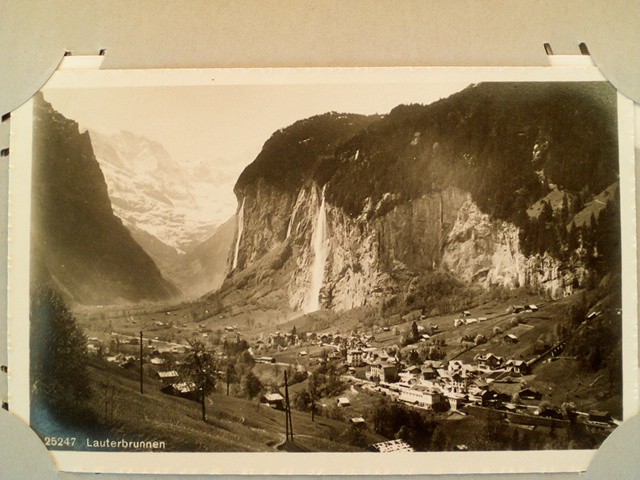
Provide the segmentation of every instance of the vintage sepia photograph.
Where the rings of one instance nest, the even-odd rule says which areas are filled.
[[[222,84],[46,88],[34,97],[31,164],[28,385],[30,424],[50,450],[103,452],[353,452],[474,452],[596,449],[623,420],[623,295],[618,95],[609,82],[597,81],[471,79],[461,75],[422,81],[351,81],[271,83],[226,82]]]

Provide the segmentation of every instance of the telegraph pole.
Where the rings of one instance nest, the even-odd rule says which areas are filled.
[[[144,395],[143,386],[143,333],[144,332],[140,331],[140,393]]]
[[[285,412],[286,440],[290,440],[293,442],[294,437],[293,432],[291,413],[289,398],[288,385],[287,373],[285,370],[284,374],[285,384]]]
[[[287,372],[285,370],[284,374],[285,388],[285,441],[289,441],[289,417],[288,400],[287,396],[288,392],[287,376]]]
[[[308,378],[308,390],[311,397],[311,419],[313,423],[315,421],[316,401],[316,397],[315,378],[312,373]],[[312,384],[312,380],[313,382],[313,387]]]

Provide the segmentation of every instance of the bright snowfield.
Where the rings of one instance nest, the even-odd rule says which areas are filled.
[[[235,196],[228,186],[233,185],[238,173],[227,167],[216,166],[214,161],[200,160],[189,158],[173,159],[160,143],[126,131],[106,135],[90,130],[92,146],[105,178],[114,213],[127,224],[147,232],[166,244],[182,252],[190,245],[199,243],[210,237],[216,227],[231,217],[237,205]]]

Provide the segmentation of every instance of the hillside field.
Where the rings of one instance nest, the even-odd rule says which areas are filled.
[[[110,438],[124,438],[130,440],[165,441],[167,451],[221,452],[226,451],[246,452],[273,451],[280,449],[304,451],[363,451],[361,447],[351,445],[348,440],[349,424],[318,416],[313,423],[309,414],[291,410],[295,437],[293,445],[282,446],[285,439],[285,413],[260,404],[256,401],[226,396],[220,393],[214,393],[207,398],[207,422],[202,422],[199,402],[166,395],[160,392],[158,382],[144,378],[144,394],[140,394],[138,381],[135,373],[94,362],[90,369],[94,394],[89,406],[96,416],[98,424],[91,435],[91,439]],[[367,431],[364,438],[367,444],[387,440],[383,437]],[[41,432],[41,436],[58,434],[54,431]],[[105,410],[114,412],[105,419]],[[78,445],[81,449],[85,442],[80,438]]]

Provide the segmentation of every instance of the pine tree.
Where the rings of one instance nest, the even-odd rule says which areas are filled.
[[[563,196],[562,204],[560,212],[560,218],[564,226],[569,221],[570,217],[570,212],[569,208],[568,195],[565,193]]]
[[[579,235],[578,230],[573,221],[569,225],[567,235],[567,246],[570,252],[576,250],[579,246]]]
[[[542,208],[540,213],[538,217],[538,221],[544,224],[547,223],[553,222],[553,211],[549,203],[545,200],[542,203]]]
[[[246,397],[251,399],[256,397],[262,391],[263,385],[259,378],[252,372],[250,370],[244,378],[242,386],[243,392]]]
[[[30,365],[32,402],[36,408],[40,406],[45,408],[62,423],[67,424],[85,419],[89,417],[88,400],[92,394],[89,375],[87,370],[88,356],[85,336],[63,299],[57,291],[48,287],[41,288],[33,287],[31,292],[30,313],[30,347],[31,361]]]
[[[413,341],[414,342],[418,341],[419,337],[419,332],[417,324],[414,320],[411,326],[411,337]]]

